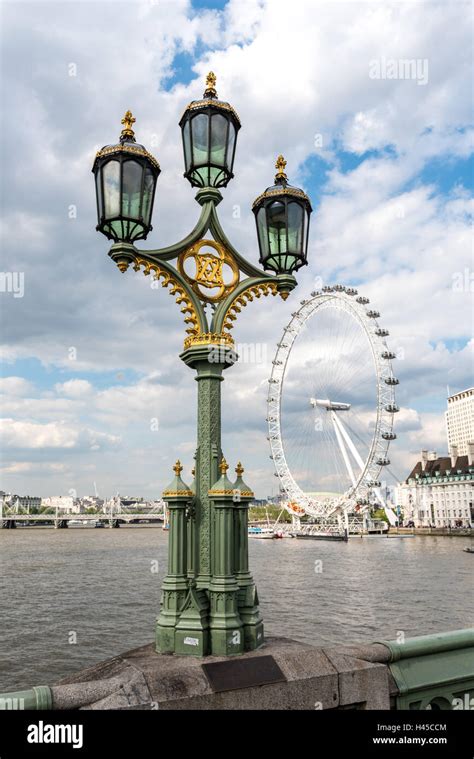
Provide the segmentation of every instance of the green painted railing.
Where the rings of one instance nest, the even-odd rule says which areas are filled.
[[[436,710],[465,709],[474,709],[474,629],[465,629],[411,638],[404,641],[377,641],[389,649],[390,653],[389,666],[399,692],[396,698],[396,708],[413,710],[432,709]]]

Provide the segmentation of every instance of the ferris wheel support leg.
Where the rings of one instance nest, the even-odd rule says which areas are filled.
[[[347,510],[344,510],[344,530],[346,542],[348,540],[349,536],[349,523],[348,514]]]
[[[349,449],[358,465],[361,469],[362,472],[364,468],[364,463],[360,455],[352,441],[344,426],[342,421],[334,413],[335,417],[335,421],[339,428],[349,448]]]
[[[340,431],[338,425],[338,421],[335,412],[331,410],[331,416],[336,436],[338,443],[340,449],[350,478],[354,487],[356,485],[356,481],[355,477]]]

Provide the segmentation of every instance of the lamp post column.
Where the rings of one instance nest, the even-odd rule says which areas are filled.
[[[231,349],[221,346],[201,345],[188,348],[180,356],[187,365],[196,370],[196,379],[198,383],[197,445],[195,470],[195,509],[194,522],[195,526],[194,537],[194,572],[197,588],[208,590],[212,574],[212,559],[211,555],[212,535],[211,504],[209,492],[219,477],[219,464],[222,458],[221,441],[221,386],[223,370],[232,365],[236,358]]]

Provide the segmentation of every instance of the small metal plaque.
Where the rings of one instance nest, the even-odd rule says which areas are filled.
[[[218,692],[248,688],[279,682],[285,682],[286,678],[271,654],[266,656],[254,657],[243,659],[233,659],[226,661],[203,664],[202,668],[214,693]]]

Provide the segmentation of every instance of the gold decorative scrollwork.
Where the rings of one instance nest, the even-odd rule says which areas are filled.
[[[175,296],[176,304],[182,305],[181,310],[185,317],[184,322],[188,325],[186,332],[190,337],[198,335],[201,331],[201,327],[198,314],[191,300],[178,280],[168,271],[160,267],[158,264],[152,263],[138,257],[135,261],[133,268],[137,272],[144,266],[144,274],[147,276],[154,271],[154,279],[158,281],[162,279],[161,285],[166,288],[170,287],[169,291],[171,295]]]
[[[276,283],[272,282],[266,282],[250,286],[236,297],[227,310],[224,316],[223,323],[223,332],[233,329],[233,323],[237,318],[237,314],[251,301],[253,301],[254,297],[259,298],[262,296],[277,295],[278,292]]]
[[[194,244],[181,254],[178,259],[178,271],[191,286],[194,292],[201,300],[213,303],[221,301],[231,293],[239,281],[239,268],[230,252],[221,244],[213,240],[207,240],[203,239]],[[194,259],[196,271],[193,277],[185,269],[185,263],[190,259]],[[228,266],[231,271],[230,281],[226,282],[224,278],[224,266]],[[215,252],[201,252],[201,248],[211,248]],[[213,290],[212,294],[205,292]]]

